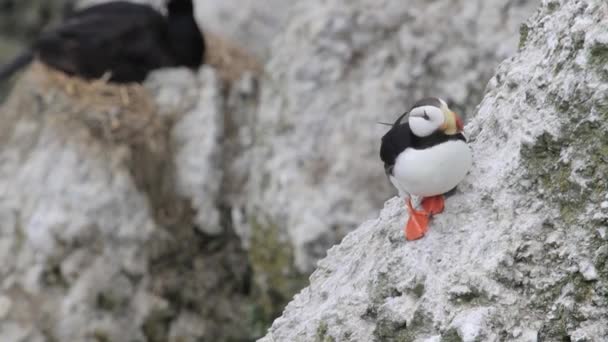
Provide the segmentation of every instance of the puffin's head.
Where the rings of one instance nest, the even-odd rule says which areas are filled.
[[[463,131],[463,123],[461,118],[455,113],[449,109],[445,101],[441,99],[433,97],[429,97],[416,102],[410,111],[408,120],[410,128],[413,134],[419,137],[426,137],[436,132],[440,131],[448,135],[453,135]]]

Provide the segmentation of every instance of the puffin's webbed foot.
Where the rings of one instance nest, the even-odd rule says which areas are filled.
[[[445,204],[445,199],[443,195],[437,195],[439,196],[427,197],[422,200],[422,206],[426,212],[430,213],[430,215],[434,215],[443,212]]]
[[[430,218],[430,213],[426,211],[416,211],[413,207],[411,203],[411,198],[406,199],[406,203],[409,215],[409,218],[405,228],[405,235],[406,239],[410,241],[419,239],[423,237],[428,230],[428,226]]]

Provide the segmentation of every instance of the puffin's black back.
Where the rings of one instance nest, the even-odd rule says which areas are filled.
[[[399,154],[411,145],[412,134],[408,123],[399,124],[399,119],[396,124],[383,136],[381,142],[380,155],[381,159],[384,163],[385,171],[390,174],[395,163],[395,161]]]
[[[192,17],[192,11],[189,12],[192,20],[188,22],[186,14],[166,18],[150,6],[123,1],[114,1],[93,6],[71,13],[60,26],[41,35],[33,48],[43,62],[66,73],[88,78],[98,78],[111,71],[110,81],[121,83],[143,81],[150,71],[158,68],[183,65],[194,68],[199,66],[202,61],[202,51],[197,61],[183,59],[184,38],[181,34],[188,36],[188,32],[197,32],[202,42],[201,34]],[[198,43],[198,47],[185,49],[191,51],[195,49],[202,50],[202,43]],[[176,27],[182,27],[179,31],[171,28]]]

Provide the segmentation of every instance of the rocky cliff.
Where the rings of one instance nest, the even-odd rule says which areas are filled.
[[[0,332],[3,341],[150,341],[241,340],[251,337],[248,321],[250,288],[248,259],[222,210],[223,164],[224,118],[232,115],[233,96],[245,99],[254,95],[239,83],[227,88],[213,68],[205,67],[197,75],[185,70],[160,71],[152,75],[144,87],[107,85],[102,81],[87,83],[35,65],[22,78],[1,110],[0,147]]]
[[[432,220],[429,234],[420,241],[405,242],[401,231],[407,216],[400,199],[390,199],[378,217],[363,224],[329,252],[312,276],[310,286],[296,296],[262,341],[603,341],[608,339],[608,114],[608,4],[601,0],[544,0],[539,11],[522,26],[518,54],[501,64],[487,86],[484,99],[466,127],[474,155],[474,167],[455,195],[448,200],[446,212]],[[362,83],[353,85],[351,98],[357,100],[363,111],[368,98],[353,88],[367,89]],[[284,109],[306,101],[313,110],[318,100],[317,96],[287,100]],[[318,121],[318,130],[325,130],[334,115],[342,111],[337,101],[327,119]],[[352,130],[353,135],[365,134],[352,122],[342,121],[341,130]],[[322,73],[317,77],[348,77],[358,71],[348,69],[342,74]],[[365,188],[349,188],[353,198],[369,191]],[[309,120],[302,115],[296,123],[305,126]],[[447,50],[445,61],[460,53]],[[292,73],[283,77],[299,77],[304,73]],[[345,27],[343,22],[325,28]]]
[[[184,71],[157,72],[143,87],[114,87],[97,81],[91,84],[68,78],[38,65],[26,71],[26,77],[15,77],[19,84],[0,111],[4,123],[0,129],[0,156],[2,163],[0,178],[0,270],[3,279],[0,294],[0,336],[11,341],[59,340],[138,341],[250,340],[263,335],[286,301],[273,302],[259,293],[252,281],[251,260],[263,260],[268,251],[244,250],[235,231],[241,227],[233,222],[232,208],[242,194],[248,171],[241,158],[252,140],[249,127],[257,108],[258,78],[247,71],[260,72],[260,63],[249,55],[254,51],[263,55],[286,12],[226,2],[221,6],[202,0],[196,2],[198,22],[204,27],[209,50],[206,69],[196,76]],[[30,1],[0,1],[1,17],[20,22],[18,27],[5,20],[0,27],[0,58],[12,58],[45,26],[53,23],[61,14],[60,2]],[[225,38],[248,26],[247,39],[255,39],[255,46]],[[162,1],[140,0],[161,8]],[[81,7],[98,1],[78,1]]]
[[[532,14],[538,1],[501,0],[483,1],[411,1],[406,4],[399,0],[373,1],[306,1],[295,4],[287,30],[274,42],[270,61],[266,69],[270,79],[264,84],[261,104],[255,129],[256,143],[252,153],[252,178],[248,195],[248,211],[258,227],[276,227],[287,247],[294,250],[294,263],[298,270],[305,272],[313,270],[317,260],[325,255],[325,251],[366,218],[370,217],[394,191],[389,185],[378,162],[378,145],[385,128],[376,122],[392,122],[419,97],[434,94],[448,99],[456,110],[465,115],[471,115],[498,63],[515,52],[520,24]]]
[[[262,84],[261,105],[254,123],[252,148],[247,156],[250,167],[250,175],[241,217],[245,218],[240,235],[256,256],[253,265],[257,279],[276,311],[306,282],[306,277],[331,246],[337,243],[364,220],[373,217],[384,201],[396,192],[387,181],[378,158],[379,139],[387,129],[376,122],[392,122],[419,97],[432,95],[443,96],[461,114],[471,116],[499,62],[517,52],[519,25],[536,10],[537,1],[502,0],[482,1],[402,1],[394,0],[318,1],[299,1],[292,8],[288,26],[272,45],[271,58],[266,68],[267,77]]]

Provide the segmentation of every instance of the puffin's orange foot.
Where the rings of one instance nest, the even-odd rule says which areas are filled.
[[[428,230],[428,226],[430,217],[427,213],[419,211],[410,212],[410,215],[407,224],[405,228],[405,235],[406,239],[410,241],[419,239],[423,237]]]
[[[416,211],[413,207],[411,203],[411,199],[408,199],[406,203],[409,215],[409,219],[405,228],[405,235],[406,239],[410,241],[419,239],[423,237],[428,230],[428,226],[430,218],[430,214],[425,211]]]
[[[432,215],[438,214],[442,212],[443,212],[445,203],[444,196],[442,195],[437,195],[439,196],[428,197],[424,198],[421,203],[424,210]]]

